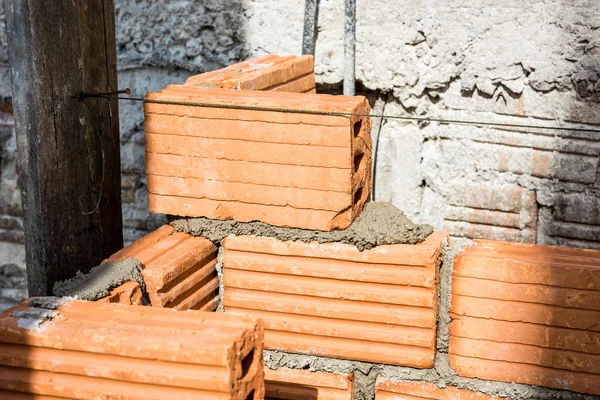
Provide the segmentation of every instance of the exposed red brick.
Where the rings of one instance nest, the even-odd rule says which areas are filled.
[[[297,400],[352,400],[354,387],[353,384],[353,374],[345,375],[322,372],[314,372],[307,370],[301,370],[285,368],[281,368],[274,370],[265,367],[265,379],[266,399]]]
[[[384,381],[377,384],[376,395],[375,400],[495,400],[510,399],[502,397],[491,396],[484,394],[461,389],[452,386],[448,386],[441,388],[432,383],[415,381]]]
[[[484,379],[531,384],[600,395],[600,285],[600,251],[508,243],[480,240],[460,253],[455,260],[453,274],[449,354],[451,365],[459,375]]]
[[[482,359],[478,360],[472,358],[459,356],[451,353],[449,356],[451,366],[459,375],[467,377],[473,377],[508,382],[514,382],[572,391],[590,394],[600,395],[600,391],[598,388],[599,379],[597,374],[582,373],[544,367],[536,365],[515,363]]]
[[[215,268],[216,262],[216,246],[207,239],[175,231],[169,224],[164,226],[149,234],[111,256],[107,261],[119,261],[130,257],[139,259],[142,264],[142,275],[152,306],[167,307],[183,310],[194,309],[205,311],[212,311],[216,309],[218,296],[218,276]]]
[[[424,368],[432,367],[435,353],[435,335],[437,308],[437,281],[441,246],[447,235],[442,232],[435,232],[419,245],[403,245],[381,246],[361,252],[354,246],[337,243],[319,243],[285,242],[272,238],[241,236],[230,236],[224,240],[224,304],[226,313],[264,319],[266,328],[265,348],[341,358]]]
[[[140,286],[138,282],[129,281],[110,291],[109,295],[97,301],[97,302],[102,303],[117,303],[131,305],[142,305],[142,298],[143,294]]]
[[[190,77],[186,82],[185,86],[202,86],[213,85],[220,88],[252,90],[296,92],[300,93],[307,92],[314,92],[315,88],[314,67],[314,59],[312,55],[294,56],[285,56],[268,55],[234,64],[222,69]]]
[[[264,394],[262,351],[262,322],[218,314],[189,311],[184,314],[161,308],[147,307],[133,307],[120,304],[104,304],[80,301],[67,301],[51,310],[33,307],[40,304],[40,299],[34,299],[4,313],[0,318],[0,390],[66,398],[118,398],[145,399],[188,398],[255,400],[262,399]]]
[[[518,242],[535,243],[536,237],[537,215],[537,205],[535,192],[523,188],[517,185],[492,186],[470,185],[451,185],[447,199],[449,204],[444,213],[444,228],[452,235],[473,238],[480,238]]]
[[[450,329],[451,336],[460,337],[464,332],[468,332],[468,337],[472,338],[497,342],[513,343],[574,351],[582,353],[600,354],[600,332],[596,332],[526,323],[516,322],[497,321],[492,319],[486,319],[465,317],[452,314],[453,320]]]
[[[146,163],[149,207],[152,212],[176,215],[229,219],[247,222],[256,220],[279,226],[323,230],[346,228],[359,215],[369,197],[371,188],[371,157],[370,118],[356,117],[228,109],[145,103]],[[235,106],[254,106],[368,114],[370,109],[365,97],[247,91],[171,85],[159,92],[147,95],[150,100],[190,102],[210,102]]]

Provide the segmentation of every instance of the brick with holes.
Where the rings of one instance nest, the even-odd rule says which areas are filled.
[[[170,225],[165,225],[155,231],[143,237],[111,256],[107,261],[119,261],[131,257],[140,260],[142,267],[142,276],[152,306],[175,308],[181,310],[194,309],[204,311],[212,311],[216,308],[218,299],[218,278],[216,268],[217,259],[216,246],[207,239],[175,231]],[[127,303],[127,294],[125,285],[131,285],[132,281],[114,290],[126,292],[119,298],[111,292],[110,298],[101,299],[105,302],[118,302]]]
[[[19,394],[29,394],[31,398],[55,397],[69,399],[173,399],[258,400],[264,397],[264,364],[262,358],[263,325],[260,321],[221,314],[196,311],[177,312],[171,309],[133,306],[51,298],[34,298],[0,315],[0,390],[10,393],[3,398],[19,398]]]
[[[97,300],[97,302],[102,303],[117,303],[131,305],[141,305],[143,294],[139,282],[129,281],[115,288],[110,291],[109,295],[101,299]]]
[[[348,227],[363,209],[371,190],[371,122],[369,116],[317,115],[278,111],[265,111],[149,103],[145,104],[146,165],[150,212],[182,216],[233,219],[244,222],[259,220],[272,225],[329,231]],[[233,90],[171,85],[159,92],[148,94],[147,99],[180,102],[207,102],[226,106],[298,109],[326,112],[369,114],[370,108],[366,98],[310,94]]]

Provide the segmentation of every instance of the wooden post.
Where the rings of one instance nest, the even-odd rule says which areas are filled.
[[[30,296],[50,294],[54,283],[74,276],[77,270],[87,271],[123,246],[120,189],[120,169],[118,107],[116,99],[87,98],[83,103],[76,97],[82,89],[89,92],[115,90],[117,86],[115,29],[113,0],[54,0],[50,1],[28,0],[7,0],[5,6],[18,154],[19,177],[21,185],[29,292]],[[98,209],[94,210],[100,192],[102,196]]]

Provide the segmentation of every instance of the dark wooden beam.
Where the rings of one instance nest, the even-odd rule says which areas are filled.
[[[50,294],[54,282],[74,276],[77,270],[86,271],[123,246],[120,190],[120,169],[118,107],[117,100],[89,98],[83,102],[76,97],[82,89],[91,92],[117,89],[116,54],[113,0],[6,0],[5,6],[18,154],[19,177],[22,194],[29,296]],[[100,192],[102,196],[98,210],[93,211]]]

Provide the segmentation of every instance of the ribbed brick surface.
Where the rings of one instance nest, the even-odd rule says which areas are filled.
[[[266,55],[226,67],[222,69],[190,77],[186,82],[185,86],[215,86],[220,88],[250,90],[277,91],[305,93],[315,93],[314,57],[310,55],[296,56],[288,56]]]
[[[99,303],[117,303],[131,305],[142,305],[142,298],[143,294],[139,283],[131,281],[127,282],[112,290],[111,290],[109,295],[97,301]]]
[[[373,362],[425,368],[434,366],[437,305],[437,284],[441,245],[447,234],[435,231],[425,242],[417,245],[403,245],[383,246],[361,252],[354,246],[337,243],[324,244],[280,241],[276,239],[249,236],[229,237],[224,240],[224,297],[225,313],[262,318],[265,322],[266,332],[265,346],[270,349]]]
[[[214,399],[259,400],[264,395],[262,351],[263,322],[220,314],[189,311],[184,312],[152,307],[133,307],[120,304],[101,304],[93,302],[68,301],[54,310],[41,309],[38,298],[8,311],[0,317],[0,390],[79,399],[103,398],[136,399]]]
[[[142,275],[152,306],[173,308],[182,310],[193,309],[205,311],[212,311],[216,309],[218,296],[218,276],[215,268],[216,262],[216,247],[213,243],[206,239],[175,231],[170,225],[165,225],[111,256],[107,261],[119,261],[130,257],[139,259],[143,266]]]
[[[511,400],[503,397],[491,396],[484,394],[456,388],[451,386],[446,386],[445,388],[441,388],[434,384],[428,382],[406,381],[397,382],[391,381],[378,382],[375,400],[504,400]]]
[[[453,277],[449,354],[451,365],[459,375],[500,381],[524,383],[591,394],[600,394],[600,251],[478,240],[475,247],[468,247],[455,258]]]
[[[234,219],[245,222],[257,220],[273,225],[323,230],[346,228],[363,209],[371,191],[371,157],[370,118],[363,117],[330,116],[248,110],[239,110],[145,103],[146,164],[149,208],[152,212],[184,216],[200,216],[219,219]],[[155,100],[212,102],[227,105],[272,107],[369,114],[370,108],[365,97],[336,96],[309,94],[241,91],[172,85],[146,98]]]
[[[346,375],[285,368],[280,368],[275,371],[265,367],[265,378],[266,400],[273,400],[277,399],[286,400],[353,400],[353,374]]]

